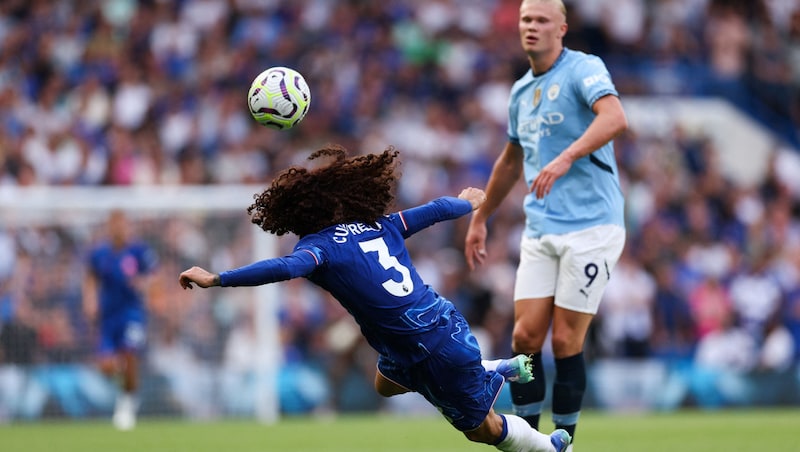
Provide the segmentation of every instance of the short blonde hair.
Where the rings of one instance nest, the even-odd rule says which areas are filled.
[[[559,9],[566,19],[567,13],[566,7],[563,0],[522,0],[521,4],[538,2],[539,3],[548,3],[555,4]]]

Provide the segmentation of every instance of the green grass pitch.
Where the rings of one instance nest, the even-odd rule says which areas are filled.
[[[492,447],[469,442],[439,417],[414,418],[372,415],[329,418],[286,418],[273,425],[265,425],[252,421],[230,421],[196,422],[160,419],[142,419],[134,431],[117,433],[105,420],[14,423],[0,426],[0,450],[4,452],[139,452],[286,452],[460,452],[497,450]],[[766,410],[686,411],[664,414],[613,414],[589,411],[582,414],[575,447],[576,452],[659,452],[722,451],[726,452],[777,451],[800,451],[800,408]],[[547,422],[542,429],[549,433],[553,428]]]

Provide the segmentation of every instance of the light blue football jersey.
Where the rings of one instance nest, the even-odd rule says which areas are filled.
[[[530,70],[512,86],[509,102],[509,120],[508,135],[511,142],[522,146],[524,150],[524,177],[529,188],[540,170],[583,134],[595,117],[592,106],[601,97],[618,94],[605,65],[599,57],[565,48],[553,66],[545,73],[535,76]],[[545,234],[562,234],[602,224],[614,224],[624,227],[624,204],[613,147],[613,142],[609,142],[589,155],[574,162],[569,171],[555,182],[551,192],[542,199],[537,199],[531,192],[525,197],[524,208],[526,215],[526,236],[539,237]]]

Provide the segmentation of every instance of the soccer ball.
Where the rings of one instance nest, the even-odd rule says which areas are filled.
[[[256,121],[264,126],[280,130],[291,128],[303,119],[308,111],[311,99],[310,90],[303,76],[295,70],[285,67],[271,67],[258,75],[251,84],[248,95],[248,103],[251,114]]]

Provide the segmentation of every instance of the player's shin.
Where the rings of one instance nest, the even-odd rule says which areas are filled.
[[[524,450],[547,452],[553,451],[550,437],[534,429],[523,419],[517,416],[508,414],[500,415],[504,421],[504,435],[495,446],[498,450],[510,452]]]
[[[510,383],[510,388],[514,413],[518,416],[526,420],[532,428],[538,429],[540,417],[545,397],[546,386],[546,380],[544,370],[542,364],[542,357],[540,352],[530,355],[532,362],[533,380],[525,384],[515,383]]]
[[[552,413],[554,426],[565,430],[574,438],[576,426],[581,408],[586,385],[586,372],[583,352],[573,356],[555,360],[556,374],[553,390]]]

